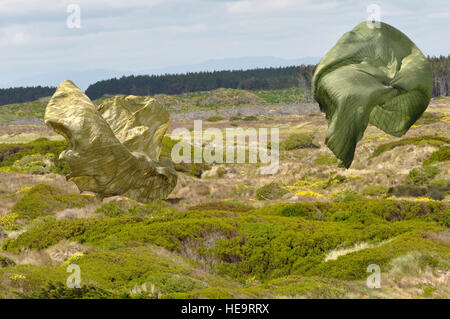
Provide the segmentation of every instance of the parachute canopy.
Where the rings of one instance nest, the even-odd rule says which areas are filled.
[[[380,23],[379,27],[370,27],[365,21],[349,32],[345,33],[320,62],[316,69],[313,79],[313,90],[315,100],[319,103],[321,111],[325,113],[328,121],[328,131],[325,143],[341,161],[342,166],[348,168],[353,161],[356,144],[362,138],[366,128],[369,123],[394,136],[403,136],[426,109],[430,101],[432,92],[432,76],[431,67],[425,56],[407,36],[393,27],[385,23]]]
[[[103,197],[118,195],[124,195],[141,202],[146,202],[167,197],[176,185],[177,175],[169,159],[163,161],[159,160],[162,139],[169,124],[169,113],[157,102],[153,98],[134,96],[118,96],[107,100],[97,108],[85,94],[70,81],[64,81],[59,86],[46,107],[45,114],[45,123],[57,132],[65,137],[69,144],[69,148],[60,154],[60,159],[68,163],[71,173],[68,178],[76,184],[81,191],[91,191]]]

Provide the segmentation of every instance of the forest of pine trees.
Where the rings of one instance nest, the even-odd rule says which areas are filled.
[[[249,70],[204,72],[181,74],[155,75],[149,76],[130,76],[100,81],[88,87],[86,93],[91,99],[95,99],[107,94],[129,94],[138,95],[171,94],[177,94],[200,91],[206,91],[221,88],[227,88],[251,90],[261,90],[278,89],[302,86],[310,82],[315,66],[303,66],[297,66],[274,68],[266,68]]]
[[[428,57],[431,63],[433,72],[433,96],[450,96],[450,55],[446,57],[445,56],[435,57]]]
[[[112,95],[117,94],[150,95],[159,94],[176,94],[200,91],[206,91],[221,88],[229,88],[251,90],[264,90],[297,87],[311,89],[311,81],[316,65],[302,65],[298,66],[229,71],[202,72],[182,74],[150,75],[130,76],[99,81],[89,86],[85,93],[92,99],[99,98],[106,94]],[[25,102],[52,95],[56,88],[36,86],[38,87],[24,87],[5,89],[0,89],[0,105]],[[428,57],[432,66],[434,82],[433,96],[450,96],[450,56]]]
[[[56,88],[54,87],[47,87],[37,86],[35,87],[20,87],[4,89],[0,89],[0,105],[33,101],[43,97],[52,96]]]
[[[149,76],[131,76],[101,81],[95,83],[89,86],[86,93],[89,97],[95,99],[107,94],[121,94],[150,95],[162,93],[169,94],[176,94],[199,91],[205,91],[220,88],[230,88],[251,90],[256,89],[260,90],[277,89],[296,87],[310,89],[312,78],[316,65],[301,66],[257,69],[242,71],[227,71],[205,72],[171,75]],[[450,96],[450,54],[449,56],[429,57],[428,58],[432,66],[434,82],[433,92],[433,96]]]

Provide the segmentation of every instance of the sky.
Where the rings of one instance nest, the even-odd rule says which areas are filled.
[[[180,65],[189,65],[217,59],[266,56],[290,59],[305,57],[322,57],[344,33],[369,17],[368,7],[372,4],[378,5],[380,20],[395,26],[411,38],[426,55],[450,55],[450,0],[422,1],[411,0],[387,1],[327,0],[323,1],[303,0],[98,0],[0,0],[0,85],[13,82],[19,83],[40,74],[38,82],[45,81],[45,76],[54,73],[62,74],[68,78],[74,73],[100,69],[132,72],[139,74],[148,70]]]

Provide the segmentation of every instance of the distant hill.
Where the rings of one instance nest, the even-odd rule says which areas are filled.
[[[286,59],[268,56],[258,57],[251,57],[230,58],[222,59],[211,59],[197,64],[179,65],[155,69],[144,70],[140,72],[134,72],[133,75],[153,75],[176,74],[180,74],[196,72],[232,71],[237,70],[247,70],[265,68],[275,68],[292,66],[297,65],[315,65],[320,61],[320,57],[307,57],[296,59]]]
[[[253,65],[272,64],[293,62],[296,60],[286,60],[268,57],[262,57],[258,59],[248,58],[221,60],[183,67],[178,67],[178,70],[187,70],[183,73],[171,73],[159,75],[131,75],[107,79],[96,82],[87,88],[86,93],[91,99],[96,99],[105,95],[126,94],[143,95],[166,94],[170,95],[212,90],[220,88],[226,88],[250,90],[264,90],[283,89],[296,87],[302,89],[306,92],[310,92],[312,78],[316,65],[298,65],[264,68],[243,69]],[[0,105],[33,101],[41,97],[53,95],[55,87],[39,87],[24,87],[5,89],[0,89]],[[450,96],[450,56],[428,57],[432,65],[434,82],[433,89],[433,96]],[[212,68],[220,68],[226,64],[233,68],[243,67],[242,70],[223,70],[213,71]],[[188,70],[197,70],[203,68],[204,72],[193,72]],[[70,78],[78,85],[77,78]],[[96,78],[95,71],[92,75],[92,79]],[[109,70],[105,74],[113,74]],[[301,60],[306,62],[308,58]],[[160,73],[165,69],[159,69]]]
[[[220,89],[201,92],[186,93],[178,95],[172,95],[160,94],[153,96],[172,113],[198,111],[216,111],[220,109],[234,109],[238,106],[259,106],[264,107],[285,104],[298,104],[308,102],[307,98],[302,90],[298,88],[288,88],[290,89],[272,90],[255,90],[251,91],[232,89]],[[43,121],[46,106],[48,102],[48,98],[41,98],[31,102],[18,103],[6,105],[0,107],[0,125],[8,123],[33,123],[37,121]],[[94,104],[99,105],[112,96],[106,95],[99,99],[93,100]]]
[[[311,81],[316,65],[302,65],[273,68],[263,68],[247,70],[200,72],[196,73],[136,76],[129,76],[100,81],[89,86],[85,93],[90,97],[95,99],[107,94],[121,94],[150,95],[163,93],[168,94],[178,94],[190,92],[213,90],[219,88],[226,88],[256,90],[279,89],[298,87],[308,91],[311,87]],[[444,56],[436,57],[428,57],[432,65],[434,81],[433,96],[450,96],[450,56]]]
[[[274,68],[265,68],[245,70],[202,72],[195,73],[142,76],[130,76],[100,81],[88,87],[86,94],[92,99],[96,99],[101,97],[106,94],[127,94],[140,95],[169,94],[178,94],[201,91],[207,91],[222,88],[240,89],[249,90],[266,90],[292,88],[292,87],[311,88],[311,80],[315,69],[315,65],[302,65]]]
[[[107,69],[94,69],[90,70],[60,70],[52,72],[52,71],[40,74],[31,74],[27,77],[21,78],[6,82],[0,83],[0,88],[19,87],[26,87],[38,85],[52,87],[58,86],[62,81],[70,79],[72,81],[77,84],[80,89],[85,90],[91,84],[101,80],[116,77],[120,77],[123,75],[129,75],[133,73]]]
[[[0,75],[0,88],[19,87],[23,87],[39,85],[44,86],[56,86],[64,80],[71,79],[81,90],[86,90],[89,85],[102,80],[125,76],[136,75],[153,75],[176,74],[199,72],[206,72],[229,70],[246,70],[260,68],[281,67],[306,64],[304,65],[316,64],[320,61],[320,57],[307,57],[296,59],[286,59],[268,56],[250,56],[248,57],[217,59],[213,59],[193,64],[177,65],[154,68],[147,68],[145,65],[138,69],[125,70],[105,69],[66,69],[53,71],[49,70],[44,73],[38,74],[30,74],[24,77],[2,80]]]
[[[55,87],[45,87],[37,86],[35,87],[20,87],[5,89],[0,89],[0,105],[33,101],[39,99],[39,98],[53,95],[53,94],[56,89]]]

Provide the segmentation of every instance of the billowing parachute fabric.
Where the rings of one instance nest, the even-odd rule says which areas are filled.
[[[160,160],[161,141],[169,124],[169,113],[157,102],[153,98],[134,96],[120,96],[109,99],[97,108],[85,94],[70,81],[64,81],[59,86],[46,107],[45,116],[45,123],[57,132],[65,137],[69,144],[69,148],[61,153],[60,160],[65,161],[72,171],[68,178],[76,184],[81,191],[91,191],[103,197],[118,195],[123,195],[141,202],[149,202],[155,199],[166,198],[176,185],[177,176],[170,159]]]
[[[380,27],[371,28],[364,22],[357,26],[351,31],[343,35],[334,47],[326,54],[317,67],[313,79],[313,90],[315,100],[319,103],[321,111],[326,113],[326,117],[328,121],[328,130],[325,143],[341,161],[342,166],[348,168],[352,163],[357,142],[362,138],[368,123],[372,124],[387,133],[398,137],[404,135],[426,109],[430,101],[432,92],[432,76],[431,67],[425,56],[408,37],[398,30],[385,23],[380,23]]]

